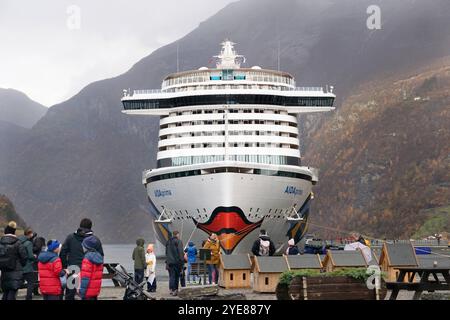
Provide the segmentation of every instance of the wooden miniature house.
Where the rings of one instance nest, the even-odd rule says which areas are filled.
[[[323,265],[326,272],[330,272],[345,268],[366,268],[368,265],[361,250],[328,250],[328,251],[323,261]]]
[[[379,260],[379,264],[382,272],[386,273],[386,281],[392,282],[397,280],[399,272],[397,268],[402,267],[414,267],[418,266],[418,260],[416,256],[414,246],[410,243],[384,243],[380,256]],[[409,278],[409,274],[405,279]]]
[[[223,287],[227,289],[234,288],[251,288],[251,262],[249,254],[235,254],[233,255],[220,255],[219,276],[219,286]]]
[[[319,255],[317,254],[306,254],[302,255],[286,255],[285,257],[289,270],[294,271],[299,270],[312,269],[321,270],[323,267],[322,262]]]
[[[418,263],[419,267],[428,268],[436,267],[441,268],[449,268],[450,270],[450,257],[448,256],[440,256],[432,254],[427,254],[429,255],[419,255],[417,256],[418,260]]]
[[[287,262],[284,256],[255,256],[254,260],[253,279],[253,290],[257,292],[270,293],[275,293],[277,284],[278,284],[280,275],[285,271],[289,270]]]

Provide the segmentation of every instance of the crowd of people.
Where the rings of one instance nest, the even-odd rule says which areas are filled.
[[[26,299],[31,300],[33,295],[42,294],[44,300],[74,300],[77,296],[83,300],[96,300],[100,293],[103,274],[104,254],[101,242],[92,230],[92,221],[86,218],[81,220],[79,227],[75,232],[68,235],[62,244],[56,238],[46,242],[44,238],[39,236],[30,228],[25,229],[23,235],[16,236],[17,224],[13,221],[9,222],[4,231],[4,235],[0,239],[0,254],[1,288],[3,292],[2,300],[15,300],[18,290],[26,284]],[[166,269],[169,274],[169,286],[170,294],[174,296],[178,295],[179,286],[183,287],[192,282],[197,283],[200,279],[198,274],[194,272],[192,267],[198,260],[199,250],[191,240],[185,248],[178,231],[173,231],[165,247],[166,261]],[[137,284],[147,283],[147,292],[155,292],[157,288],[156,269],[157,262],[153,243],[149,243],[145,249],[145,239],[138,238],[131,257],[134,262],[134,279]],[[219,266],[221,250],[219,237],[215,233],[211,233],[207,239],[203,241],[201,248],[210,253],[206,262],[207,267],[209,284],[218,284],[219,278]],[[275,254],[275,245],[265,230],[261,230],[258,238],[253,244],[251,251],[255,256],[271,256]],[[294,239],[289,239],[285,255],[292,255],[301,254],[295,243]]]
[[[26,299],[31,300],[33,295],[42,294],[44,300],[74,300],[77,295],[84,300],[96,300],[100,292],[103,273],[103,250],[101,242],[93,233],[91,220],[86,218],[81,220],[79,227],[75,233],[69,234],[62,244],[54,238],[46,242],[44,238],[39,236],[30,228],[25,228],[23,236],[16,236],[17,224],[11,220],[4,229],[4,234],[0,239],[0,269],[1,275],[0,280],[3,293],[2,300],[15,300],[19,289],[26,283]],[[39,284],[39,292],[36,285]]]

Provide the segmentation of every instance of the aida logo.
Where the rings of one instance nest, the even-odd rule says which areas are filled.
[[[155,198],[156,197],[160,197],[171,196],[172,194],[171,190],[162,190],[158,189],[154,191]]]
[[[284,193],[298,195],[302,195],[303,193],[304,192],[300,189],[298,189],[294,186],[287,186]]]

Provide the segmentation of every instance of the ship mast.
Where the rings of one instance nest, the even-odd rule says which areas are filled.
[[[241,63],[245,63],[245,56],[236,54],[234,47],[234,43],[228,40],[221,43],[222,47],[220,55],[214,56],[217,60],[216,65],[217,69],[239,69],[241,64]]]

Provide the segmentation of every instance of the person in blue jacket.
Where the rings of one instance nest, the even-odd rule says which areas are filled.
[[[187,258],[187,278],[189,284],[191,281],[192,264],[196,262],[197,258],[197,249],[194,243],[192,242],[193,241],[189,242],[188,247],[184,250],[186,254]],[[197,281],[197,277],[194,273],[193,277],[193,281],[195,282]]]

